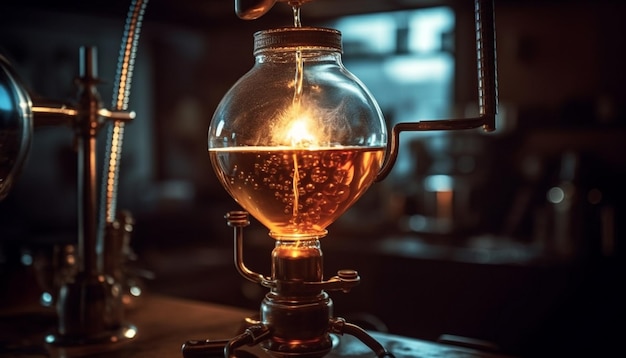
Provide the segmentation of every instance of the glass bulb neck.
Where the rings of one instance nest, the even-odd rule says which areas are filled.
[[[276,50],[285,51],[291,51],[301,49],[315,50],[342,51],[341,33],[337,30],[333,29],[316,27],[284,27],[259,31],[254,34],[254,55],[264,52]]]
[[[282,232],[270,231],[269,236],[276,240],[276,246],[283,245],[307,245],[312,242],[317,241],[324,237],[328,234],[328,230],[324,229],[325,230],[321,230],[313,232],[303,232],[301,229],[299,232],[289,233]]]
[[[310,240],[288,241],[278,240],[272,252],[272,279],[279,281],[312,282],[321,282],[323,278],[323,256],[319,240],[315,239]]]

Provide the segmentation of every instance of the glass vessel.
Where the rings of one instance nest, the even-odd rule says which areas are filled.
[[[0,54],[0,201],[7,196],[15,178],[19,173],[26,159],[30,147],[33,128],[31,106],[31,99],[20,80],[15,73],[7,59]]]
[[[343,66],[341,58],[341,34],[338,30],[312,27],[287,27],[256,32],[254,36],[254,50],[255,64],[226,94],[215,111],[208,131],[208,150],[213,167],[226,190],[244,209],[270,230],[270,236],[278,240],[318,239],[325,236],[328,227],[362,195],[375,179],[384,161],[387,142],[387,129],[380,108],[364,85]]]

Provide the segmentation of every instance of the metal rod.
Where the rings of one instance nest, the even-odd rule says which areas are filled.
[[[362,328],[354,324],[348,323],[342,318],[332,318],[329,323],[331,332],[343,335],[348,334],[358,339],[375,353],[378,358],[388,357],[389,358],[394,358],[394,355]]]
[[[245,264],[243,256],[243,227],[248,226],[250,223],[248,219],[248,213],[244,211],[231,211],[226,214],[225,217],[229,226],[233,227],[234,231],[234,257],[235,265],[238,271],[242,276],[250,281],[261,284],[266,287],[273,287],[274,285],[271,279],[264,276],[249,269]]]
[[[495,33],[495,20],[493,0],[475,0],[476,38],[478,76],[479,86],[479,115],[485,119],[483,127],[484,131],[491,131],[495,130],[495,122],[497,111],[498,102],[497,79],[496,44]]]
[[[78,251],[81,256],[80,269],[89,275],[96,275],[100,272],[96,252],[96,220],[97,216],[96,199],[96,137],[99,124],[99,113],[100,103],[98,94],[95,88],[97,74],[96,49],[92,47],[80,47],[80,78],[81,90],[79,96],[79,109],[77,118],[78,166],[78,196],[79,200],[78,213]]]

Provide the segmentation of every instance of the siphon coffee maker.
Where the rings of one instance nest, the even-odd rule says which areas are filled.
[[[493,5],[490,1],[476,1],[476,17],[480,116],[476,118],[399,123],[389,133],[379,106],[363,83],[342,65],[341,33],[335,29],[301,26],[300,6],[307,1],[283,1],[293,8],[294,26],[259,31],[254,34],[254,66],[232,86],[217,107],[208,130],[208,155],[222,186],[244,210],[228,212],[225,217],[234,232],[235,265],[242,277],[270,289],[261,302],[259,320],[249,319],[244,333],[226,341],[187,341],[181,351],[186,358],[214,354],[235,357],[248,354],[239,348],[258,345],[273,357],[323,357],[331,352],[335,337],[346,334],[354,336],[370,348],[377,357],[394,357],[390,352],[361,328],[333,315],[333,303],[328,291],[347,292],[361,281],[357,271],[346,269],[325,280],[321,242],[328,234],[327,228],[357,201],[374,182],[384,179],[391,170],[396,159],[400,132],[408,131],[467,129],[482,127],[487,131],[495,130],[496,95]],[[250,270],[243,260],[243,228],[249,225],[249,214],[265,226],[275,243],[271,256],[271,275],[267,276]],[[234,9],[240,18],[250,20],[262,16],[275,4],[275,0],[236,0]]]

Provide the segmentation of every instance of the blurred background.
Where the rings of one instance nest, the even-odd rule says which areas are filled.
[[[501,351],[525,356],[562,356],[584,348],[617,351],[621,324],[626,317],[625,274],[626,85],[625,3],[606,0],[495,0],[499,93],[499,113],[496,132],[487,134],[478,130],[402,134],[399,160],[388,178],[372,187],[350,211],[329,228],[330,234],[322,240],[327,277],[342,268],[358,269],[363,282],[348,294],[334,293],[335,314],[395,334],[434,340],[446,333],[493,342]],[[152,0],[145,13],[129,104],[138,117],[126,127],[117,207],[133,213],[132,267],[150,292],[256,309],[266,291],[238,276],[232,260],[232,233],[222,216],[237,207],[218,182],[208,161],[206,135],[213,111],[228,88],[254,64],[252,36],[255,31],[292,24],[291,10],[281,3],[259,21],[238,20],[230,0]],[[316,0],[302,8],[302,25],[335,27],[343,33],[345,66],[365,83],[379,102],[389,125],[409,121],[468,117],[478,114],[477,75],[473,0]],[[60,247],[75,242],[77,229],[77,172],[72,130],[63,126],[36,129],[30,156],[13,190],[0,205],[0,305],[30,298],[36,302],[51,283],[49,277]],[[0,47],[33,95],[65,100],[75,99],[80,45],[97,47],[100,89],[105,107],[110,106],[120,43],[129,2],[124,0],[54,1],[24,0],[3,5],[0,14]],[[246,231],[246,262],[257,272],[268,273],[273,242],[265,229],[254,223]]]

